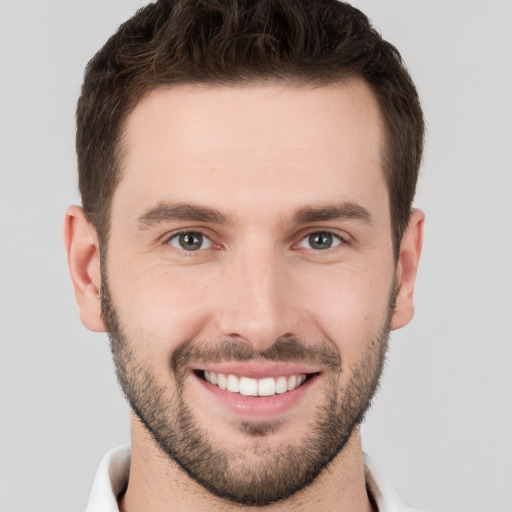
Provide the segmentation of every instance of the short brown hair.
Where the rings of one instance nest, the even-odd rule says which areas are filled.
[[[382,38],[362,12],[346,3],[335,0],[160,0],[141,9],[120,27],[88,64],[77,109],[77,149],[80,191],[85,214],[97,229],[101,244],[108,239],[111,200],[120,176],[120,148],[124,121],[144,94],[162,85],[193,83],[234,85],[268,80],[300,84],[325,85],[338,82],[350,76],[359,76],[369,84],[378,100],[385,125],[384,171],[389,193],[393,239],[396,254],[410,216],[423,150],[424,122],[417,92],[396,48]]]

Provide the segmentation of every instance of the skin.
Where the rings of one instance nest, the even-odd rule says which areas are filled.
[[[369,345],[384,326],[392,289],[396,287],[396,299],[390,322],[391,330],[407,324],[413,316],[413,291],[421,249],[424,215],[415,209],[401,244],[398,263],[393,256],[388,194],[382,169],[382,123],[376,99],[365,82],[353,78],[341,84],[316,88],[266,84],[236,86],[185,86],[158,89],[145,96],[130,115],[124,130],[125,153],[122,178],[112,198],[111,227],[106,264],[110,295],[124,329],[132,340],[145,340],[136,353],[171,399],[174,385],[169,376],[169,361],[175,351],[190,339],[200,339],[214,347],[227,338],[257,351],[269,350],[278,338],[292,334],[307,343],[323,344],[338,353],[346,370],[337,377],[340,390],[347,384]],[[326,369],[318,366],[316,379],[293,405],[277,415],[264,416],[257,421],[279,420],[279,427],[266,437],[252,438],[239,428],[248,418],[221,405],[190,371],[184,379],[184,398],[197,424],[207,430],[216,446],[246,454],[245,469],[258,464],[255,447],[273,450],[283,445],[300,447],[311,425],[303,418],[315,418],[317,403],[325,403],[331,377]],[[132,415],[132,463],[129,486],[120,504],[122,510],[241,510],[240,505],[224,503],[195,482],[163,454],[136,416]],[[355,428],[346,446],[312,484],[284,501],[260,509],[268,510],[368,511],[372,509],[365,488],[359,428]],[[97,234],[78,207],[70,207],[66,214],[64,238],[82,321],[90,330],[105,331],[100,305],[100,260]],[[199,221],[163,215],[158,222],[146,222],[149,210],[161,205],[192,205],[215,210],[222,218]],[[184,251],[173,236],[184,230],[201,232],[210,240],[198,251]],[[313,219],[297,212],[349,204],[343,215],[324,220]],[[333,232],[334,246],[321,251],[308,245],[310,232]]]

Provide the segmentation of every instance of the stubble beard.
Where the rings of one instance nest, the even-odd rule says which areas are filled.
[[[106,280],[103,275],[102,300],[102,312],[109,336],[118,381],[132,409],[163,452],[194,480],[214,495],[234,503],[256,506],[263,506],[286,499],[311,484],[343,449],[357,426],[361,423],[377,389],[385,360],[395,293],[391,294],[384,323],[379,332],[369,341],[359,362],[352,368],[343,368],[339,354],[326,344],[312,347],[295,338],[278,339],[268,351],[256,352],[235,341],[226,340],[215,347],[207,347],[193,340],[180,346],[171,357],[170,370],[175,382],[173,391],[160,385],[135,349],[137,341],[140,345],[144,340],[131,340],[125,333],[111,299]],[[252,442],[251,453],[215,446],[208,431],[199,425],[186,402],[184,389],[185,369],[190,362],[247,361],[253,359],[322,363],[326,371],[326,399],[317,405],[315,414],[309,414],[308,432],[299,446],[283,445],[270,449],[265,439],[280,428],[279,422],[246,422],[239,425],[239,432]],[[341,372],[350,371],[352,376],[344,388],[340,390],[339,379]]]

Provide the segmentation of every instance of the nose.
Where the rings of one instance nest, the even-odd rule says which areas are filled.
[[[297,327],[298,310],[294,305],[292,279],[284,257],[271,248],[240,252],[232,257],[224,272],[222,289],[218,304],[218,321],[222,336],[235,338],[249,345],[255,350],[263,351],[269,348],[280,337],[293,334]]]

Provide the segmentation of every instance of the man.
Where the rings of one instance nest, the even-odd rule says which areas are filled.
[[[99,468],[87,510],[337,510],[407,510],[362,452],[359,427],[377,387],[385,356],[389,332],[408,323],[413,315],[412,297],[421,248],[424,215],[411,209],[423,146],[423,121],[417,93],[396,49],[379,37],[361,12],[339,1],[160,1],[145,7],[119,29],[88,65],[77,113],[77,151],[83,208],[69,207],[65,222],[65,244],[82,321],[90,330],[108,332],[119,382],[132,408],[132,446],[110,452]]]

